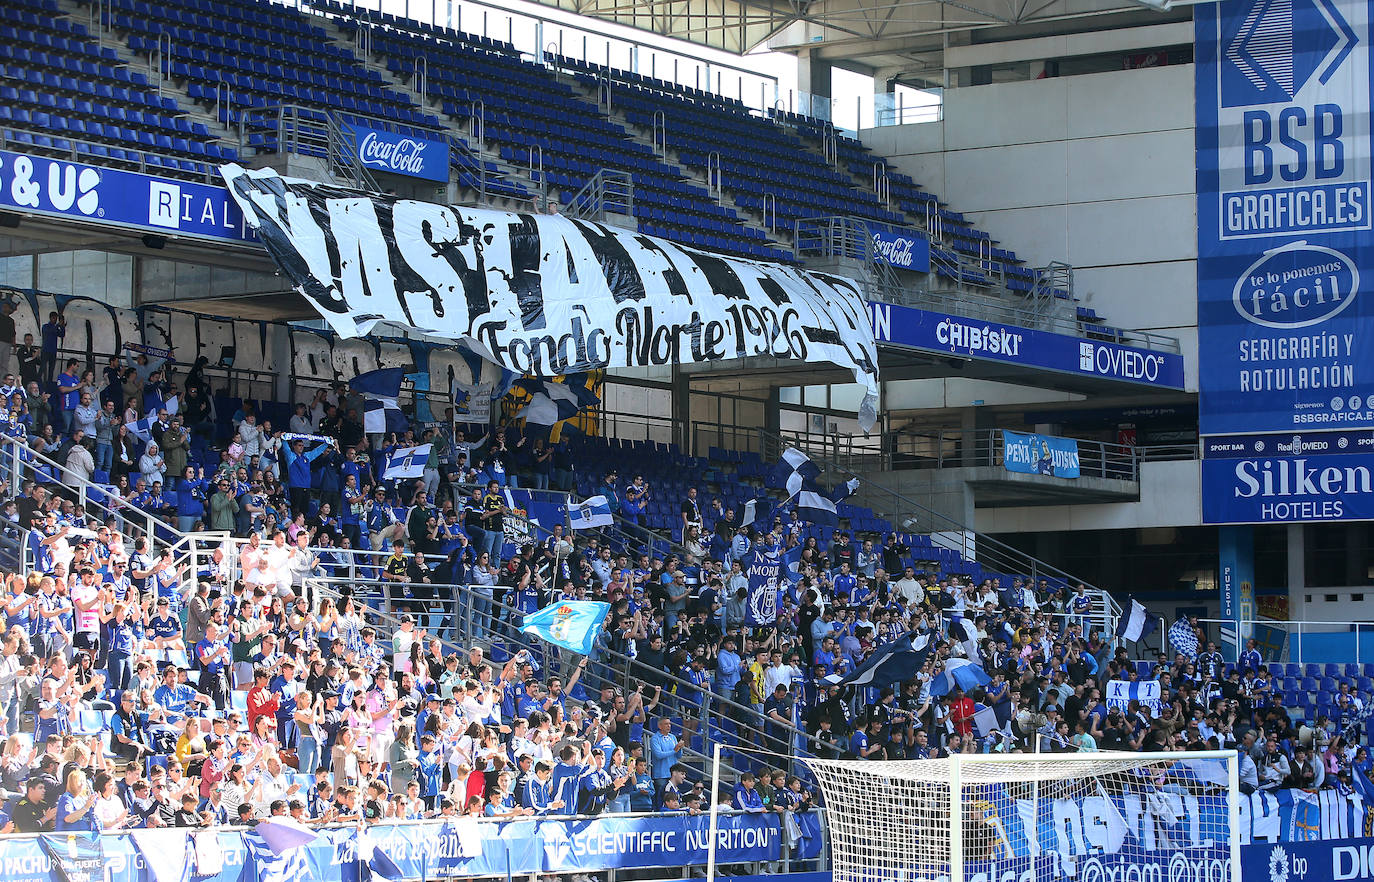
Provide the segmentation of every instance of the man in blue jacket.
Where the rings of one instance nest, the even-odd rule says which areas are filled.
[[[305,448],[306,440],[297,437],[286,447],[282,449],[287,473],[287,483],[293,516],[305,512],[309,501],[311,485],[311,463],[338,442],[331,439],[320,438],[312,441],[312,448],[307,452]]]

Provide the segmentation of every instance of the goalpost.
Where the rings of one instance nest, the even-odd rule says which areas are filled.
[[[1234,751],[1218,752],[1023,754],[965,754],[944,759],[896,762],[804,759],[817,778],[824,797],[834,882],[1056,882],[1240,882],[1238,757]]]

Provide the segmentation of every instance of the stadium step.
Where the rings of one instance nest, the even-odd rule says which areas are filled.
[[[528,170],[505,161],[489,145],[486,153],[479,154],[467,128],[450,121],[443,109],[443,100],[427,96],[422,98],[412,79],[404,79],[390,68],[384,55],[374,58],[365,58],[355,39],[338,27],[334,20],[322,15],[311,15],[311,22],[325,30],[330,43],[350,52],[360,63],[377,72],[389,89],[406,95],[425,112],[435,115],[453,136],[465,143],[473,153],[492,166],[490,173],[522,186],[532,194],[539,193],[539,184],[532,179]],[[477,189],[459,185],[455,200],[459,204],[477,204],[499,210],[529,211],[529,202],[486,193],[485,199]]]
[[[237,148],[241,146],[238,134],[231,131],[227,125],[216,118],[213,109],[200,106],[186,91],[183,85],[176,83],[170,76],[163,79],[160,94],[175,101],[182,116],[190,123],[201,123],[224,146]],[[115,51],[121,61],[132,70],[146,73],[152,88],[156,89],[156,78],[152,71],[152,63],[149,57],[135,53],[129,48],[127,40],[106,36],[101,45]],[[72,0],[55,0],[58,9],[72,21],[89,27],[91,19],[89,6]]]

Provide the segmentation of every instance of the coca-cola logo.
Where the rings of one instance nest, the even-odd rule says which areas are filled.
[[[374,130],[360,130],[361,137],[358,142],[359,158],[365,166],[397,174],[437,179],[447,176],[447,157],[440,155],[445,152],[445,145],[440,142],[402,136]]]
[[[909,268],[914,264],[916,242],[913,238],[902,236],[894,236],[876,231],[873,235],[873,244],[876,257],[894,266]]]

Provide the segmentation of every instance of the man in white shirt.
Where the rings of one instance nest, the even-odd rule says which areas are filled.
[[[268,756],[265,770],[259,770],[257,774],[260,782],[259,798],[255,806],[255,814],[260,817],[266,817],[271,803],[279,799],[291,799],[300,789],[300,785],[294,782],[291,777],[285,773],[282,762],[277,754],[273,753]]]
[[[906,605],[916,601],[924,600],[925,595],[925,587],[921,580],[916,578],[913,567],[907,566],[904,571],[902,578],[897,581],[894,586],[898,594]]]

